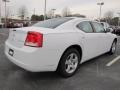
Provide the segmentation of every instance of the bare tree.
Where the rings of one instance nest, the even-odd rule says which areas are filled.
[[[8,8],[6,12],[6,18],[10,18],[11,14],[11,12],[9,8]]]
[[[70,8],[66,7],[62,10],[62,15],[63,17],[67,17],[71,15],[71,13]]]
[[[78,14],[80,13],[74,13],[76,14],[72,14],[71,16],[76,17],[86,18],[86,16],[84,15]]]
[[[26,6],[21,6],[19,9],[19,13],[18,14],[21,19],[24,20],[28,13]]]
[[[54,18],[55,16],[55,10],[57,9],[50,9],[52,10],[48,11],[47,16],[49,18]]]
[[[59,14],[55,14],[55,18],[58,18],[62,16]]]
[[[109,11],[105,13],[105,18],[112,19],[113,17],[113,12],[111,11]]]
[[[109,12],[106,12],[104,16],[105,16],[105,20],[109,23],[110,23],[113,17],[113,12],[111,11],[107,11]]]
[[[48,18],[52,18],[53,16],[53,11],[51,10],[47,12],[47,16]]]

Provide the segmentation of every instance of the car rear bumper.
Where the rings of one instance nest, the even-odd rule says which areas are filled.
[[[51,71],[55,71],[57,67],[59,60],[59,56],[55,51],[51,50],[45,50],[31,47],[27,47],[19,48],[13,46],[6,41],[5,46],[5,53],[9,60],[20,67],[28,71],[35,72]],[[14,50],[14,55],[12,56],[8,54],[9,50],[10,49]]]

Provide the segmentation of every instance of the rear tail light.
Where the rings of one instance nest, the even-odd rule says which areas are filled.
[[[43,34],[42,34],[38,32],[30,31],[29,33],[28,31],[27,37],[25,42],[25,46],[38,47],[42,47],[43,41]]]

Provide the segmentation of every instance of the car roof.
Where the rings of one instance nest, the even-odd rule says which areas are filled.
[[[94,21],[86,18],[78,17],[60,17],[63,18],[70,18],[72,19],[64,23],[57,27],[55,28],[58,29],[65,29],[63,30],[67,29],[66,30],[68,29],[69,30],[75,27],[76,25],[77,24],[83,21]]]
[[[66,18],[70,18],[82,20],[90,20],[88,18],[76,17],[63,17]]]

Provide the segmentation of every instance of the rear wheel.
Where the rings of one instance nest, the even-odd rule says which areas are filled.
[[[116,43],[118,42],[114,41],[112,44],[111,49],[110,48],[109,54],[111,54],[111,55],[115,53],[116,51]]]
[[[70,48],[72,49],[68,49],[63,55],[58,66],[58,70],[61,75],[65,77],[69,77],[73,75],[73,73],[74,75],[76,71],[77,71],[79,63],[80,63],[80,55],[78,51],[74,48]]]

